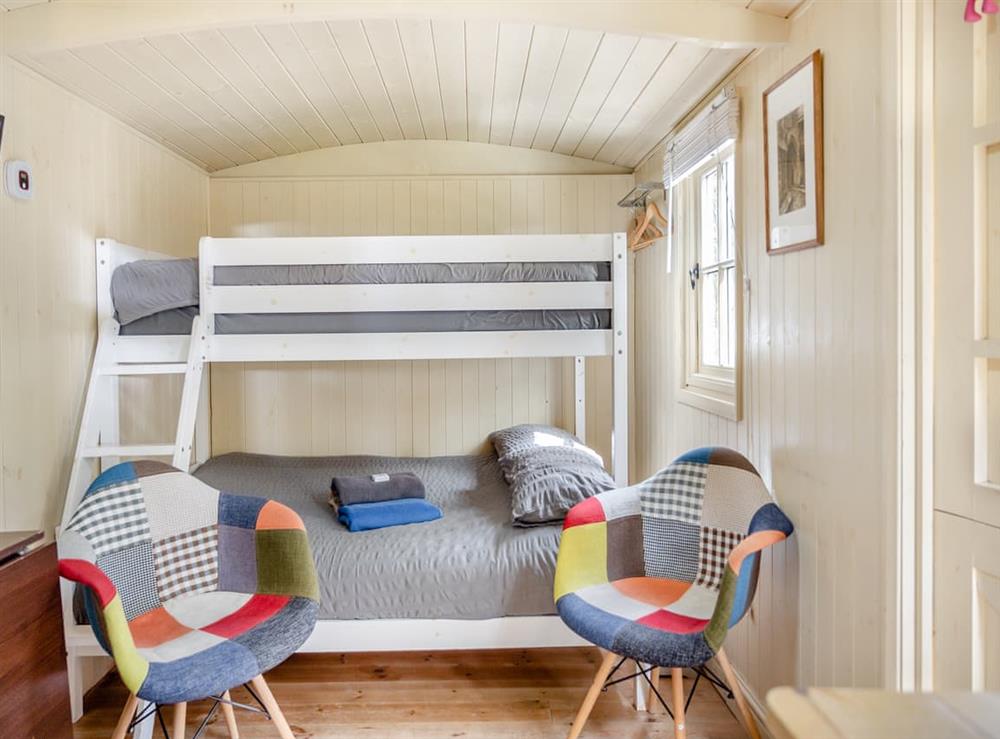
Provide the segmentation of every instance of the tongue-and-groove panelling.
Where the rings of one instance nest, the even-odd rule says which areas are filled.
[[[746,55],[746,50],[713,48],[688,42],[537,25],[454,19],[382,19],[319,21],[214,28],[30,54],[22,60],[210,171],[278,156],[326,147],[400,139],[460,140],[535,148],[632,167],[708,89]]]
[[[0,530],[41,529],[50,534],[60,518],[96,335],[94,238],[107,236],[178,256],[194,255],[198,239],[207,229],[207,176],[186,161],[141,136],[113,118],[7,58],[0,56],[0,110],[7,115],[3,144],[3,159],[25,159],[32,164],[36,192],[29,202],[0,195],[0,507]],[[177,381],[166,384],[164,378],[126,378],[121,400],[123,441],[172,439],[177,417]],[[7,14],[0,12],[0,33]]]
[[[795,20],[787,48],[766,50],[749,63],[733,80],[741,95],[742,129],[736,153],[742,258],[748,282],[744,302],[743,420],[737,423],[679,402],[687,265],[676,259],[668,275],[666,245],[662,241],[635,256],[634,475],[641,480],[689,448],[710,444],[743,450],[758,467],[797,528],[792,538],[763,555],[757,599],[750,613],[725,642],[730,658],[760,699],[777,685],[882,687],[891,678],[886,667],[886,533],[887,507],[893,498],[895,431],[894,410],[895,242],[884,235],[890,209],[884,207],[883,129],[887,102],[883,94],[882,41],[885,35],[879,2],[837,3],[815,2]],[[822,247],[778,256],[765,254],[761,93],[818,47],[824,54],[826,242]],[[638,181],[658,177],[663,160],[654,158],[635,173]]]
[[[299,455],[366,454],[420,456],[482,452],[488,432],[519,422],[548,423],[572,429],[573,411],[571,363],[562,359],[458,360],[212,365],[213,454],[236,450]],[[211,231],[214,236],[368,235],[610,232],[626,228],[628,213],[614,204],[632,185],[632,175],[543,176],[266,179],[215,179],[211,181]],[[588,361],[588,440],[610,461],[610,364],[602,358]]]

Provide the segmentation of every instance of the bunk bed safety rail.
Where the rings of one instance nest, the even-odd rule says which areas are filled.
[[[204,237],[200,243],[200,309],[209,338],[208,355],[211,361],[296,361],[513,357],[604,356],[613,354],[613,331],[599,328],[551,330],[458,331],[302,334],[286,333],[214,334],[216,315],[481,311],[564,310],[615,311],[626,291],[621,277],[613,269],[611,281],[414,283],[255,285],[214,284],[216,267],[320,266],[463,263],[553,263],[614,262],[615,234],[585,234],[581,235],[525,235],[228,238]]]

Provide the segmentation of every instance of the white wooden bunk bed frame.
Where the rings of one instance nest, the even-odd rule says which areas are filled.
[[[625,233],[577,235],[520,235],[228,238],[203,237],[199,243],[200,309],[189,335],[121,336],[115,317],[110,288],[112,271],[122,264],[141,259],[175,258],[104,239],[96,240],[98,338],[62,520],[65,527],[94,474],[89,460],[106,469],[124,458],[169,456],[177,468],[190,470],[210,457],[209,383],[202,383],[203,366],[212,362],[383,360],[462,358],[575,357],[575,434],[586,439],[585,357],[613,357],[612,472],[618,485],[628,484],[627,245]],[[216,313],[237,314],[444,310],[517,310],[521,309],[611,309],[611,329],[327,334],[214,334]],[[320,620],[300,652],[337,652],[550,647],[585,644],[554,615],[506,617],[479,620],[441,619]],[[382,264],[450,262],[610,262],[611,282],[543,282],[244,286],[215,285],[215,266]],[[121,444],[119,433],[119,378],[126,375],[184,374],[175,440],[156,444]],[[73,720],[82,716],[83,673],[81,659],[105,655],[88,625],[75,624],[70,584],[62,585]]]

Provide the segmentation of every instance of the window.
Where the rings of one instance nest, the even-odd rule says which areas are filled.
[[[679,203],[678,234],[685,265],[686,347],[684,381],[680,398],[684,402],[733,419],[739,418],[739,397],[738,378],[741,316],[736,211],[736,184],[734,147],[731,142],[719,148],[677,185]]]

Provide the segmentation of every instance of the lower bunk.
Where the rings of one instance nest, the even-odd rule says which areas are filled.
[[[270,498],[295,509],[305,524],[320,583],[320,620],[416,619],[492,619],[509,616],[554,615],[553,582],[561,526],[516,527],[511,524],[511,496],[495,455],[412,458],[361,456],[299,458],[233,453],[212,458],[193,474],[204,482],[221,491]],[[444,515],[437,521],[352,533],[339,523],[329,503],[332,477],[412,472],[423,481],[428,501],[439,507]]]
[[[377,456],[293,457],[232,453],[212,458],[194,473],[202,481],[225,492],[266,497],[288,505],[301,516],[308,534],[320,583],[321,603],[317,627],[300,651],[329,652],[571,646],[585,643],[554,614],[553,579],[561,529],[559,525],[520,527],[511,524],[511,495],[495,454],[423,458],[398,458]],[[438,521],[353,533],[341,525],[329,503],[332,476],[364,475],[411,471],[423,481],[428,499],[444,513]]]

